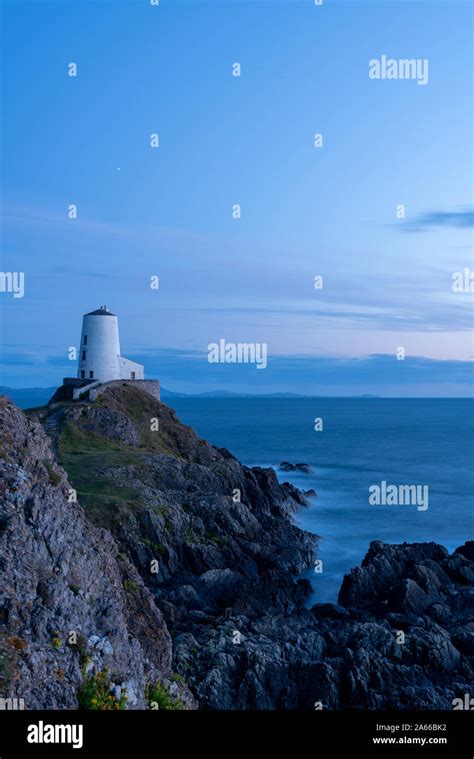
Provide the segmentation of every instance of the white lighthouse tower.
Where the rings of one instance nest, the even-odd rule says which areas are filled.
[[[118,323],[118,317],[106,309],[106,305],[100,308],[84,315],[83,320],[77,378],[103,383],[121,379],[138,380],[144,380],[144,366],[121,356]]]

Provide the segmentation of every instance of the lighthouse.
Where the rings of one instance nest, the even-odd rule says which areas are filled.
[[[144,366],[121,356],[118,320],[117,316],[109,311],[106,306],[102,306],[98,309],[90,312],[83,316],[77,377],[83,380],[88,380],[101,383],[124,379],[133,380],[144,380]]]
[[[57,389],[48,403],[71,401],[84,401],[93,402],[105,392],[116,387],[132,387],[141,392],[145,392],[160,401],[160,381],[153,379],[144,380],[144,366],[121,356],[118,320],[117,316],[108,310],[106,306],[102,307],[83,316],[78,362],[77,377],[63,377],[63,384]]]

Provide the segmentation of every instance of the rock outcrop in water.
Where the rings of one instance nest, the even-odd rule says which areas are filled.
[[[0,505],[0,540],[3,579],[0,602],[3,667],[0,695],[23,697],[27,708],[75,708],[91,679],[104,672],[117,709],[122,694],[128,693],[127,707],[146,708],[154,684],[172,698],[161,702],[164,708],[255,709],[370,708],[452,708],[452,700],[470,692],[474,667],[474,545],[470,542],[451,555],[435,543],[394,546],[373,542],[362,565],[344,578],[338,604],[321,604],[305,609],[310,583],[293,579],[315,560],[316,539],[293,525],[291,511],[306,503],[304,495],[290,484],[279,484],[273,470],[243,467],[229,451],[209,445],[177,420],[173,410],[126,383],[123,388],[111,388],[95,403],[57,403],[33,412],[30,419],[3,398],[0,405],[2,490]],[[68,632],[79,631],[78,644],[69,644]],[[69,501],[73,487],[82,506]]]
[[[294,464],[286,461],[282,461],[279,466],[279,469],[284,472],[294,472],[305,473],[307,474],[312,472],[311,466],[306,463],[298,463]]]

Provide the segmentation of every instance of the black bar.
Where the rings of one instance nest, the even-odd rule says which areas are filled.
[[[469,711],[422,711],[384,712],[340,711],[288,712],[270,711],[248,712],[228,711],[213,712],[196,711],[182,712],[136,711],[111,712],[77,711],[10,711],[0,713],[0,759],[17,759],[24,756],[131,757],[148,755],[154,757],[189,751],[194,758],[196,752],[222,756],[237,752],[244,757],[262,750],[267,758],[270,751],[282,751],[284,746],[290,746],[292,756],[301,752],[316,759],[335,756],[362,757],[455,757],[459,759],[471,759],[474,755],[474,715]],[[70,743],[28,743],[27,736],[32,733],[31,725],[39,726],[41,722],[49,735],[46,725],[61,725],[82,726],[82,747],[74,749]],[[79,732],[70,736],[79,743]]]

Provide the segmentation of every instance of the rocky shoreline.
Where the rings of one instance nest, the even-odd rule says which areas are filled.
[[[173,410],[131,386],[107,390],[96,403],[54,403],[25,415],[5,398],[0,398],[0,547],[2,582],[0,601],[0,698],[24,698],[26,708],[138,708],[265,709],[451,709],[453,700],[469,693],[474,673],[474,543],[469,542],[452,554],[434,543],[395,546],[373,541],[362,564],[343,579],[338,604],[319,604],[305,609],[310,583],[293,579],[316,560],[317,538],[295,526],[291,513],[306,503],[306,495],[288,483],[279,484],[273,469],[243,467],[228,450],[215,448],[179,422]],[[91,704],[93,691],[100,706]]]

